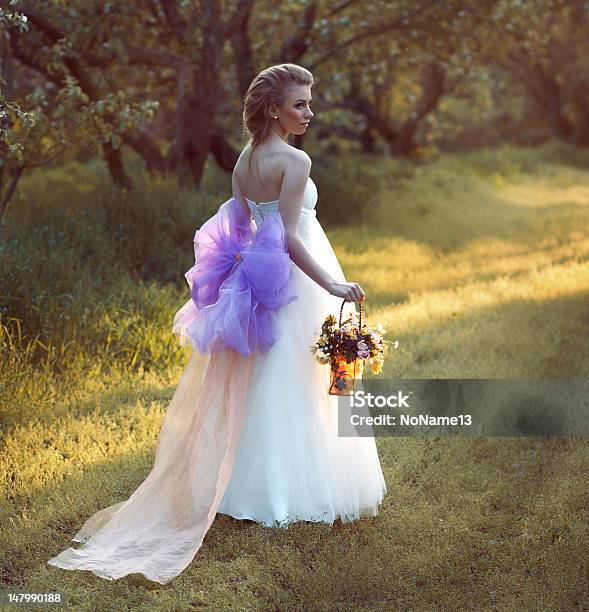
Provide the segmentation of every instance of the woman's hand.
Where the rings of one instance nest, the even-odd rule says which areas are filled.
[[[365,293],[359,284],[354,282],[346,283],[339,283],[335,282],[330,285],[328,290],[330,294],[338,297],[345,298],[346,301],[351,302],[362,302],[365,298]]]

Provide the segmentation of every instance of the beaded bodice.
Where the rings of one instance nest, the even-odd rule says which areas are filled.
[[[246,197],[247,204],[252,214],[254,220],[258,226],[271,216],[278,212],[279,200],[257,203],[251,200]],[[304,219],[309,216],[316,216],[315,207],[318,195],[316,185],[309,176],[304,194],[301,212],[300,223],[305,223]]]

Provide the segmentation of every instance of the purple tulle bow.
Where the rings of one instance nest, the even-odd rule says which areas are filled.
[[[225,350],[231,348],[246,356],[257,350],[264,352],[277,341],[280,335],[275,324],[276,311],[299,297],[294,290],[291,262],[287,249],[286,233],[280,214],[273,214],[257,229],[238,201],[231,197],[194,235],[195,265],[185,274],[190,290],[191,300],[175,315],[173,331],[181,336],[182,345],[189,342],[201,353]]]

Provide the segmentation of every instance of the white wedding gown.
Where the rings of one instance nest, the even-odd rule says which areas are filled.
[[[317,363],[310,349],[325,317],[331,313],[338,317],[343,299],[328,293],[292,263],[297,299],[280,310],[278,314],[282,336],[267,352],[256,359],[248,394],[246,419],[240,437],[231,480],[218,511],[239,518],[253,519],[269,526],[303,520],[333,523],[339,516],[344,523],[366,515],[375,516],[386,489],[374,439],[369,437],[337,437],[338,398],[327,393],[330,380],[330,367]],[[345,277],[332,247],[316,216],[317,188],[310,177],[305,190],[298,231],[301,238],[317,262],[336,279],[345,282]],[[257,204],[247,200],[257,226],[270,214],[278,214],[278,202]],[[354,303],[345,303],[343,318],[355,310]]]
[[[110,581],[132,573],[141,573],[149,579],[164,584],[175,577],[193,560],[217,512],[274,526],[287,526],[294,521],[349,522],[364,516],[376,516],[386,489],[374,437],[338,437],[338,396],[329,395],[330,366],[317,363],[310,349],[328,313],[338,317],[343,299],[330,295],[291,262],[297,298],[277,311],[278,340],[264,354],[257,351],[246,357],[232,350],[203,355],[193,350],[166,412],[157,443],[154,466],[144,481],[129,498],[94,513],[72,539],[85,546],[65,549],[47,563],[66,569],[88,570]],[[310,177],[305,190],[298,232],[316,261],[341,283],[346,281],[340,265],[315,213],[318,190]],[[271,215],[279,214],[277,201],[257,204],[247,200],[257,228]],[[175,315],[173,329],[182,344],[188,344],[185,321],[194,305],[189,301]],[[344,318],[356,309],[353,303],[344,304]]]

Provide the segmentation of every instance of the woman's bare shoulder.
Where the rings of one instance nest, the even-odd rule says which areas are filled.
[[[236,166],[248,155],[251,149],[250,145],[248,143],[241,151],[238,156],[237,163],[236,161]]]
[[[295,148],[287,144],[283,152],[283,159],[284,169],[290,166],[295,166],[302,169],[311,169],[312,161],[309,155],[301,149]]]
[[[287,143],[274,144],[272,148],[264,150],[263,158],[268,162],[268,165],[272,166],[284,176],[285,170],[294,166],[303,170],[309,170],[312,164],[312,161],[309,155],[301,149],[292,146]],[[243,164],[247,164],[247,159],[252,150],[251,145],[247,144],[241,152],[235,165],[234,171]]]

